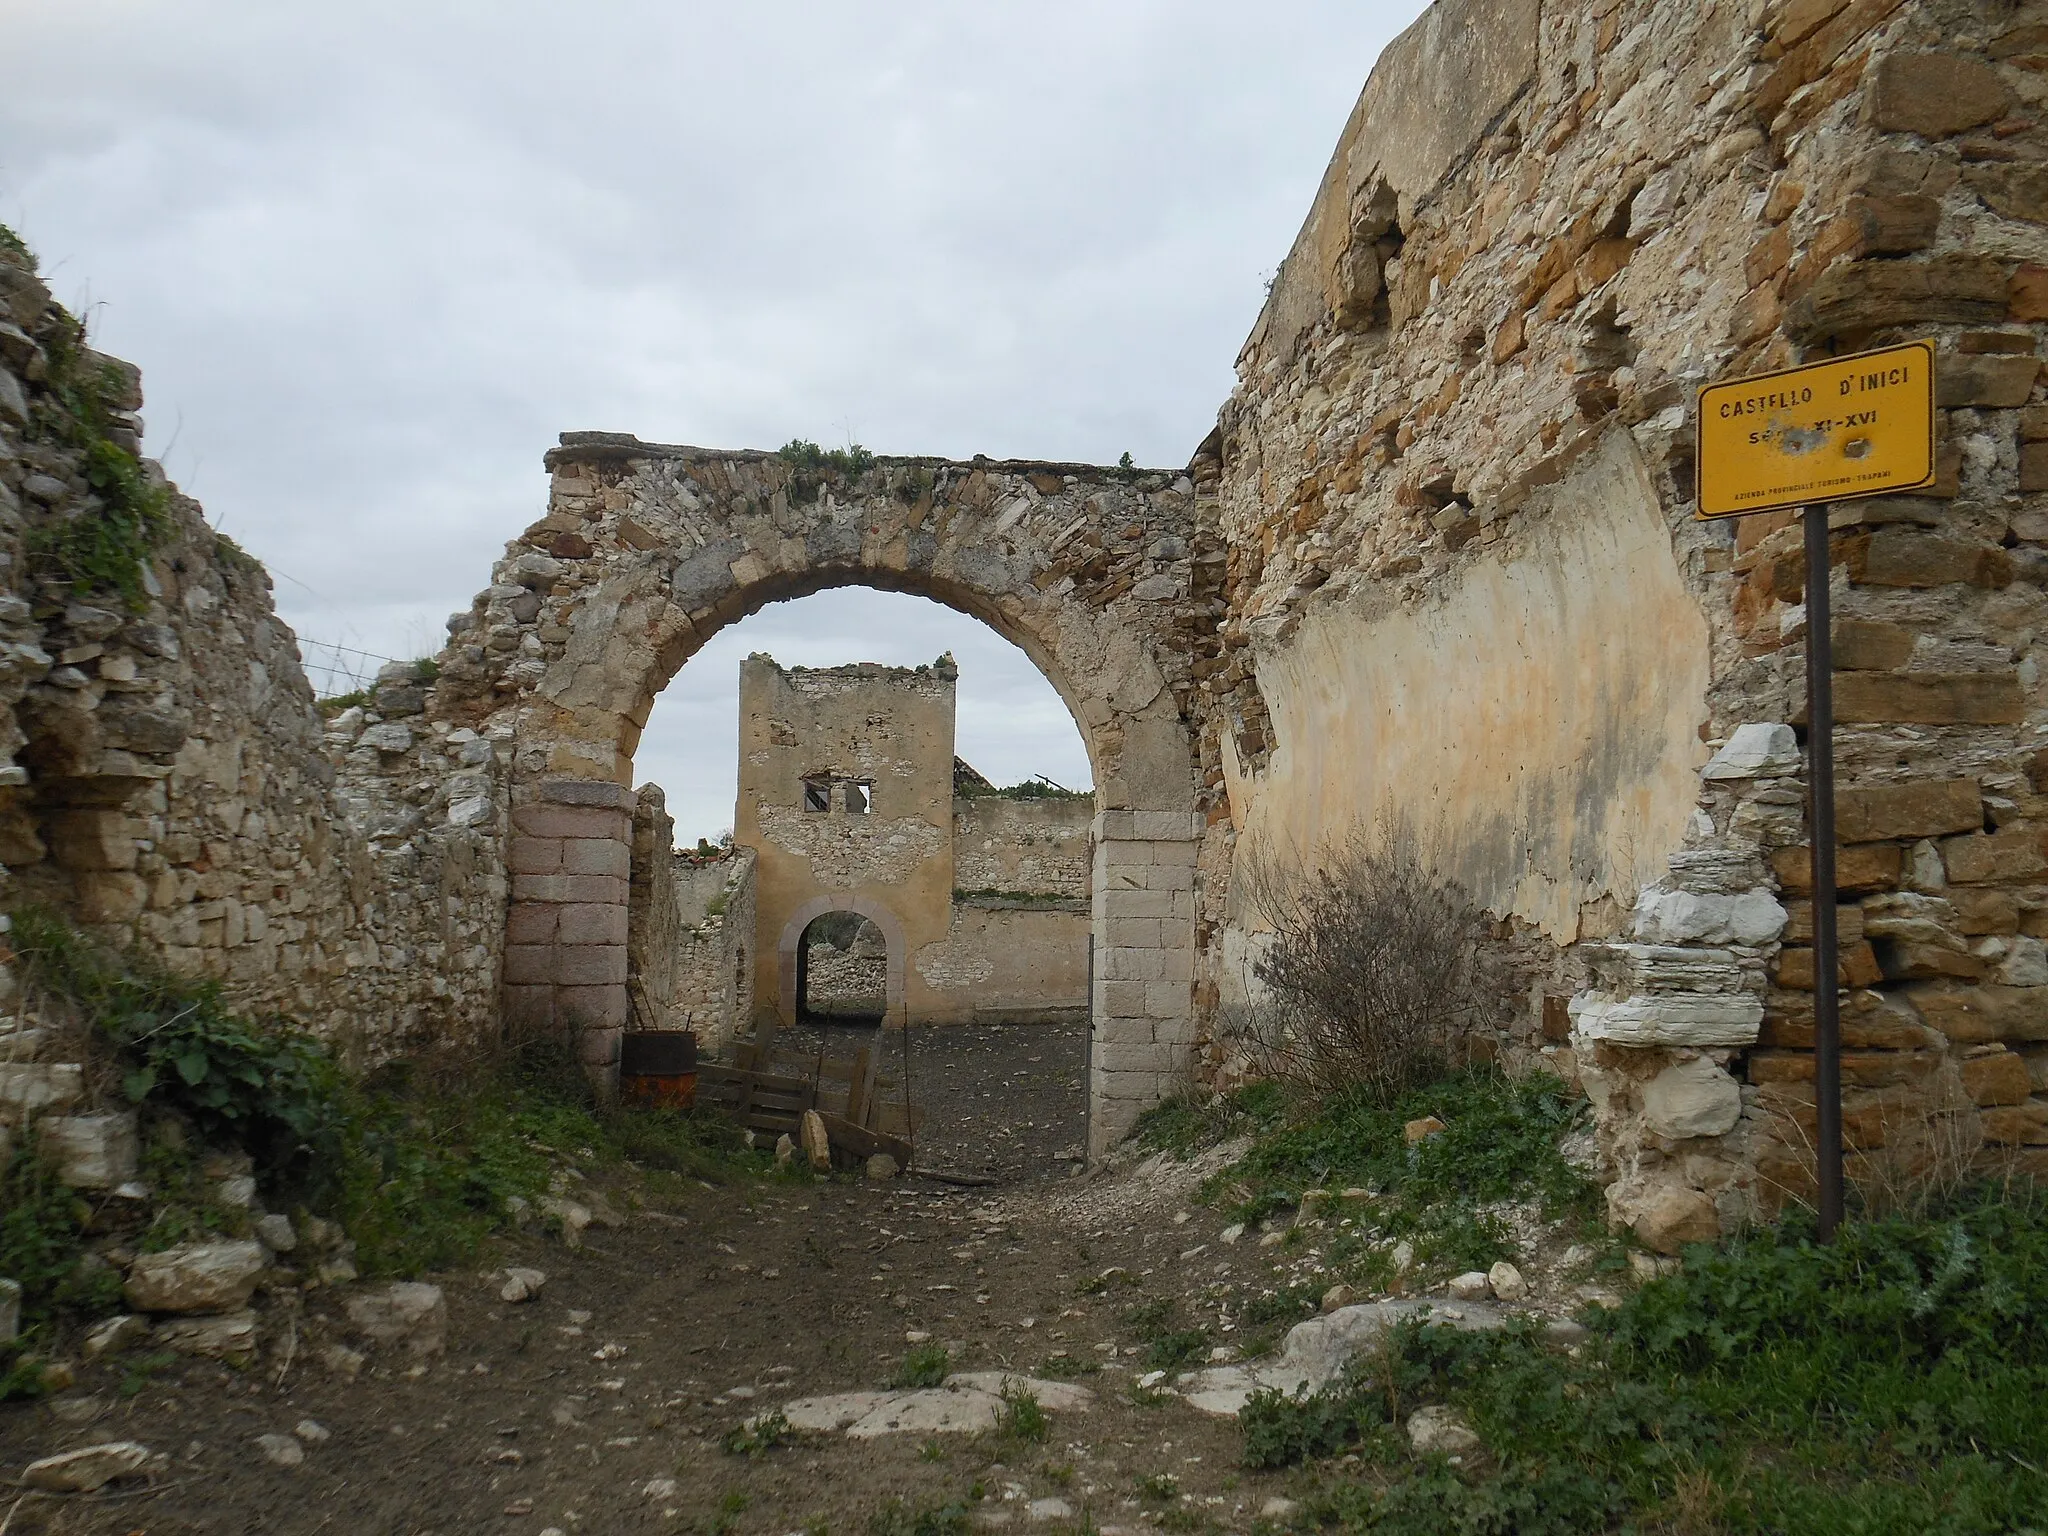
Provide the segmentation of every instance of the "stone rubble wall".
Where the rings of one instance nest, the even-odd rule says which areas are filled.
[[[674,940],[669,1027],[695,1030],[701,1053],[722,1051],[736,1035],[750,1026],[754,1011],[753,953],[756,922],[756,857],[752,849],[736,848],[714,862],[694,863],[685,855],[677,857],[674,871],[680,920]]]
[[[1000,795],[957,796],[953,802],[954,888],[960,891],[1087,898],[1090,844],[1094,808],[1091,797],[1016,799]]]
[[[1444,865],[1497,915],[1529,982],[1505,1050],[1581,1081],[1597,1104],[1613,1216],[1666,1249],[1810,1194],[1813,1072],[1802,752],[1804,573],[1793,516],[1694,521],[1691,404],[1698,385],[1899,339],[1938,340],[1941,475],[1929,493],[1845,503],[1832,512],[1851,1177],[1908,1178],[1958,1148],[1992,1166],[2048,1162],[2047,709],[2036,642],[2048,613],[2048,411],[2039,386],[2048,279],[2047,17],[2037,7],[1965,0],[1440,0],[1381,57],[1239,362],[1239,383],[1194,467],[1200,515],[1213,515],[1228,551],[1220,653],[1202,682],[1202,771],[1227,804],[1202,847],[1203,1005],[1217,1016],[1242,992],[1257,925],[1229,893],[1250,860],[1297,856],[1380,817],[1435,835]]]
[[[430,1042],[472,1043],[493,1033],[503,924],[504,772],[496,744],[421,719],[421,690],[379,687],[376,708],[325,731],[289,630],[276,618],[264,569],[208,526],[198,506],[164,481],[160,467],[139,460],[142,390],[136,369],[92,353],[24,259],[0,247],[0,864],[0,902],[49,901],[100,938],[151,953],[178,970],[219,978],[238,1008],[293,1017],[363,1064]],[[97,450],[131,465],[167,496],[165,525],[139,566],[140,586],[132,599],[103,585],[82,591],[53,565],[49,544],[76,520],[107,516],[59,386],[84,370],[115,380],[112,425]]]

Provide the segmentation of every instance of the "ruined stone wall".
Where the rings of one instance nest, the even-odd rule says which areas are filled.
[[[629,897],[625,913],[629,983],[636,1012],[633,1028],[662,1030],[683,1027],[674,1021],[679,951],[684,943],[686,886],[695,870],[679,858],[674,846],[674,822],[665,809],[665,795],[660,786],[649,783],[636,790],[629,861]]]
[[[139,454],[142,387],[135,369],[90,352],[23,256],[0,244],[0,748],[0,859],[6,867],[0,898],[48,900],[108,941],[140,947],[181,970],[220,978],[238,1007],[292,1015],[365,1063],[430,1040],[474,1041],[493,1027],[503,926],[502,779],[496,745],[421,721],[420,689],[379,688],[378,710],[324,731],[288,629],[274,616],[267,573],[226,539]],[[131,519],[135,536],[119,537],[124,480],[158,488],[160,511]],[[137,556],[93,564],[89,531]]]
[[[1582,1080],[1600,1107],[1613,1213],[1665,1247],[1805,1193],[1811,1176],[1810,917],[1798,902],[1804,866],[1802,562],[1790,517],[1706,525],[1692,520],[1691,398],[1701,383],[1912,336],[1940,342],[1942,478],[1929,495],[1845,504],[1833,515],[1837,636],[1852,1174],[1886,1157],[1925,1161],[1928,1115],[1992,1149],[2048,1144],[2048,1076],[2025,1042],[2048,1038],[2048,974],[2031,942],[2047,892],[2036,745],[2048,722],[2034,647],[2048,574],[2037,381],[2048,284],[2043,174],[2044,14],[2000,0],[1439,1],[1379,60],[1239,365],[1240,382],[1194,465],[1202,513],[1215,516],[1230,549],[1219,663],[1205,679],[1204,773],[1229,806],[1203,847],[1203,1000],[1221,1012],[1244,990],[1257,927],[1236,876],[1391,816],[1437,837],[1442,863],[1499,917],[1529,977],[1508,1050]]]
[[[755,856],[751,849],[736,848],[715,859],[701,860],[685,852],[673,855],[669,873],[677,919],[671,937],[671,976],[666,1027],[696,1031],[701,1053],[720,1052],[753,1017],[754,890]]]
[[[735,840],[758,853],[755,983],[757,1006],[793,1019],[792,960],[804,926],[829,910],[857,911],[894,930],[897,972],[901,977],[906,947],[920,947],[944,936],[953,881],[951,822],[955,673],[950,663],[914,670],[863,664],[827,669],[784,668],[758,654],[743,662],[740,687],[741,757]],[[905,978],[891,1008],[923,1020],[939,1005],[924,980]]]
[[[953,805],[955,884],[957,891],[1086,898],[1088,894],[1089,842],[1095,808],[1088,797],[1020,799],[997,795],[956,796]]]

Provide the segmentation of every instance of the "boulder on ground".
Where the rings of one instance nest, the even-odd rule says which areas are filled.
[[[1712,1198],[1702,1191],[1676,1186],[1659,1189],[1639,1210],[1631,1224],[1636,1236],[1650,1248],[1667,1255],[1677,1255],[1689,1243],[1714,1241],[1720,1234],[1719,1216]]]
[[[147,1336],[150,1330],[147,1319],[135,1314],[118,1314],[95,1325],[88,1333],[83,1343],[83,1352],[89,1360],[120,1352]]]
[[[828,1132],[821,1115],[814,1110],[805,1110],[801,1118],[799,1129],[803,1149],[812,1168],[819,1172],[829,1172],[831,1165],[831,1150]]]
[[[247,1239],[190,1243],[138,1258],[129,1270],[124,1291],[130,1306],[149,1312],[202,1313],[232,1310],[246,1304],[269,1257],[262,1244]]]
[[[446,1342],[447,1310],[441,1287],[419,1282],[398,1282],[348,1298],[344,1309],[352,1324],[366,1337],[380,1345],[401,1345],[414,1356],[442,1353]]]
[[[152,1330],[151,1341],[156,1347],[178,1353],[227,1360],[245,1360],[255,1354],[259,1342],[254,1311],[245,1309],[237,1312],[219,1315],[184,1315],[166,1319]]]
[[[532,1268],[514,1267],[507,1270],[499,1294],[502,1301],[514,1304],[524,1303],[538,1296],[548,1278],[545,1272]]]
[[[93,1492],[113,1481],[158,1472],[168,1465],[168,1458],[135,1441],[101,1443],[31,1462],[22,1475],[23,1487],[51,1492]]]
[[[1428,1406],[1410,1415],[1406,1426],[1411,1448],[1418,1455],[1440,1454],[1451,1457],[1462,1457],[1479,1449],[1481,1442],[1477,1434],[1465,1424],[1454,1409],[1446,1406]]]

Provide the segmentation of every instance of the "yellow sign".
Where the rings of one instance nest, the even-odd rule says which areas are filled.
[[[1843,357],[1807,366],[1706,386],[1699,391],[1697,427],[1698,517],[1717,518],[1921,488],[1935,480],[1933,343],[1921,341]]]

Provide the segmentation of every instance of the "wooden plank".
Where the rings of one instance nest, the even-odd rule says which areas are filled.
[[[900,1167],[908,1167],[912,1152],[910,1142],[866,1127],[857,1126],[841,1116],[823,1115],[830,1142],[836,1149],[843,1150],[855,1158],[864,1159],[879,1153],[887,1153],[895,1159]]]
[[[705,1063],[699,1067],[699,1083],[722,1083],[737,1084],[743,1080],[749,1082],[759,1091],[787,1093],[810,1093],[813,1085],[808,1077],[764,1073]]]
[[[864,1049],[857,1059],[860,1070],[860,1095],[861,1114],[854,1118],[863,1125],[872,1125],[877,1098],[876,1086],[881,1054],[879,1039],[872,1049]]]
[[[864,1046],[855,1053],[849,1074],[845,1118],[854,1125],[866,1125],[869,1119],[868,1111],[872,1093],[871,1082],[871,1063],[873,1054],[868,1047]]]
[[[924,1124],[925,1114],[921,1107],[912,1106],[906,1118],[904,1105],[899,1101],[884,1100],[877,1104],[874,1115],[870,1122],[871,1128],[899,1137],[912,1136]]]

